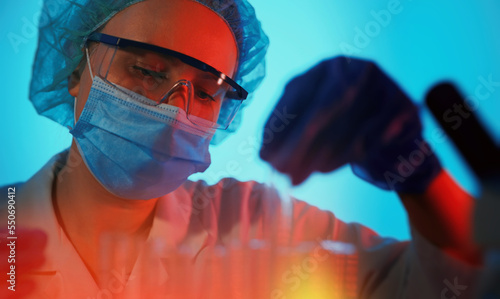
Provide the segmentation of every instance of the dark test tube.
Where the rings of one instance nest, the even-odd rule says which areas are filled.
[[[487,132],[481,124],[475,114],[465,102],[463,97],[453,84],[448,82],[444,82],[433,87],[427,94],[426,99],[426,103],[432,113],[442,128],[451,139],[479,179],[483,181],[489,180],[498,176],[500,172],[500,150]],[[457,117],[461,118],[459,121]]]

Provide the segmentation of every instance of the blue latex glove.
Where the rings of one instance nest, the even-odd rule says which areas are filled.
[[[427,143],[421,137],[422,128],[417,108],[403,91],[373,62],[353,58],[337,57],[322,62],[303,74],[291,80],[287,86],[276,108],[273,117],[269,118],[264,131],[264,142],[259,155],[278,170],[290,175],[294,184],[300,184],[314,171],[329,172],[349,162],[355,174],[380,188],[409,193],[422,193],[440,171],[440,164]]]

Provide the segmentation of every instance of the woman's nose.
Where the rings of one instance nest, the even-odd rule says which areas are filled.
[[[160,102],[160,104],[163,103],[178,107],[186,111],[188,104],[192,98],[193,92],[193,88],[191,82],[187,80],[181,80],[177,82],[163,98]]]

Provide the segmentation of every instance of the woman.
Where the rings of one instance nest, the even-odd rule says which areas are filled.
[[[410,296],[418,286],[424,296],[443,290],[442,280],[459,276],[470,284],[468,268],[427,243],[426,239],[467,261],[477,259],[475,249],[467,236],[455,240],[469,225],[430,232],[429,228],[440,221],[458,223],[466,217],[470,198],[457,190],[458,203],[465,210],[452,217],[437,203],[446,203],[433,185],[456,187],[434,160],[422,166],[424,177],[407,182],[419,181],[423,195],[407,196],[405,202],[413,225],[425,238],[416,233],[412,245],[378,237],[370,230],[357,224],[345,224],[328,212],[321,211],[299,201],[293,201],[292,225],[288,232],[276,215],[281,215],[279,199],[273,191],[253,182],[242,182],[226,179],[213,186],[186,180],[191,173],[205,170],[210,162],[208,144],[216,142],[230,125],[239,106],[262,79],[263,59],[267,43],[250,6],[244,1],[145,0],[138,1],[66,3],[46,2],[43,19],[30,96],[39,112],[69,127],[74,138],[70,150],[55,157],[31,179],[18,189],[17,198],[21,199],[17,221],[19,227],[40,229],[46,236],[45,263],[33,262],[27,276],[38,283],[32,298],[163,298],[167,295],[187,297],[188,288],[178,287],[191,274],[203,277],[193,282],[209,291],[202,296],[261,298],[271,296],[277,298],[296,293],[309,274],[287,265],[274,268],[279,288],[268,287],[272,271],[257,271],[260,278],[250,283],[240,273],[255,268],[239,266],[251,259],[252,254],[228,261],[225,257],[238,255],[211,253],[210,249],[219,244],[230,248],[243,248],[256,239],[277,246],[332,240],[353,244],[356,250],[347,257],[339,259],[360,265],[353,270],[348,267],[344,275],[352,278],[353,288],[344,283],[335,284],[343,297],[389,297]],[[357,60],[351,68],[342,67],[337,73],[355,83],[358,76],[374,66]],[[263,156],[282,169],[283,162],[272,157],[284,140],[279,139],[270,144]],[[367,77],[380,79],[384,91],[399,90],[382,72],[373,72]],[[276,251],[265,246],[257,257],[266,263],[276,262]],[[314,247],[308,249],[317,263],[328,257]],[[289,171],[297,182],[304,179],[294,173],[304,165],[290,163]],[[443,265],[421,263],[431,255],[442,261]],[[357,161],[360,169],[371,170],[377,168],[364,161]],[[335,164],[321,167],[310,166],[324,171],[339,167]],[[408,107],[403,105],[390,116],[398,115]],[[327,70],[336,70],[339,60],[335,61]],[[193,272],[179,273],[192,266]],[[402,193],[413,189],[395,189]]]

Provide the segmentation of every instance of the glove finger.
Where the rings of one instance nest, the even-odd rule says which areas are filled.
[[[275,125],[276,117],[270,117],[265,126],[265,131],[274,132],[272,138],[263,144],[262,153],[264,160],[267,154],[276,151],[276,147],[280,147],[289,137],[297,127],[302,128],[317,116],[318,112],[330,109],[333,103],[341,101],[343,92],[354,80],[342,74],[346,72],[346,64],[351,67],[361,64],[357,61],[350,64],[346,57],[336,57],[336,58],[324,61],[315,66],[306,72],[292,79],[287,85],[280,99],[277,104],[273,114],[280,116],[287,113],[293,117],[292,121],[284,120],[285,127],[280,127],[277,131]]]
[[[335,138],[336,134],[331,134],[327,131],[325,131],[325,127],[332,127],[328,124],[333,120],[337,119],[337,114],[339,114],[339,109],[327,109],[319,113],[310,109],[307,114],[317,114],[313,117],[307,117],[304,115],[296,120],[294,120],[294,125],[286,129],[286,138],[278,134],[277,140],[272,140],[272,146],[263,146],[260,153],[262,158],[270,163],[276,168],[281,171],[290,173],[299,167],[300,161],[304,159],[308,160],[311,158],[308,152],[311,147],[321,146],[313,141],[318,139],[317,135],[332,135],[325,139],[332,141],[332,145],[337,143],[330,139]]]
[[[316,89],[312,88],[314,82],[318,76],[315,72],[310,72],[295,78],[290,81],[285,88],[284,92],[273,111],[273,115],[268,120],[264,129],[264,141],[261,150],[261,157],[265,160],[270,159],[273,154],[280,151],[286,141],[295,140],[296,131],[301,130],[304,126],[314,115],[313,106],[310,102],[315,98],[314,94]],[[276,126],[275,122],[283,115],[294,118],[290,121],[282,119],[283,126]],[[271,137],[266,136],[266,131],[270,133]]]
[[[271,159],[271,164],[281,171],[287,173],[292,177],[292,181],[295,185],[299,184],[307,178],[312,172],[317,171],[326,172],[331,171],[347,163],[358,145],[355,141],[362,139],[355,136],[358,124],[344,126],[343,124],[349,123],[349,116],[357,107],[352,105],[344,107],[330,116],[324,113],[313,121],[304,126],[305,129],[293,133],[293,138],[289,140],[289,144],[283,146],[282,150],[276,153],[275,157]],[[327,113],[333,110],[326,110]]]

